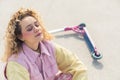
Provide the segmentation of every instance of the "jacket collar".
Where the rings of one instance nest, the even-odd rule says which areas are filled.
[[[46,46],[45,42],[40,41],[42,42],[39,43],[40,53],[34,51],[30,48],[24,43],[22,44],[23,50],[23,52],[28,58],[31,62],[35,62],[38,56],[39,57],[43,57],[40,55],[45,55],[50,56],[50,54]]]

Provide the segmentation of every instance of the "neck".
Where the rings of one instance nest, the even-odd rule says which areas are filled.
[[[26,45],[32,49],[32,50],[37,51],[38,49],[39,43],[33,43],[29,44],[31,43],[26,43]]]

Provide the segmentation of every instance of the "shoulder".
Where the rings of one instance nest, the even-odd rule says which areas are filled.
[[[67,49],[62,46],[56,43],[56,42],[46,40],[41,42],[46,46],[51,47],[55,49],[55,51],[61,49]]]
[[[44,44],[47,45],[53,45],[53,41],[51,40],[44,40],[40,42]]]
[[[27,71],[23,66],[18,63],[14,61],[9,61],[7,64],[7,70],[9,71],[13,70],[11,71],[16,70],[23,70]]]
[[[54,51],[55,50],[55,46],[53,41],[49,40],[45,40],[40,42],[41,47],[44,46],[46,46],[47,49],[49,50],[49,49]]]
[[[17,80],[15,79],[20,80],[21,80],[21,79],[24,75],[25,77],[26,75],[26,80],[29,80],[27,78],[29,78],[29,73],[27,69],[21,65],[16,62],[12,61],[9,61],[7,64],[6,71],[6,75],[8,79]]]
[[[26,59],[27,61],[25,54],[24,55],[23,51],[19,52],[18,54],[14,54],[8,59],[8,63],[9,63],[13,62],[11,63],[15,62],[13,63],[18,63],[20,65],[25,67],[26,68],[27,68]]]
[[[16,61],[16,62],[20,60],[21,60],[21,57],[23,61],[25,56],[22,50],[20,52],[12,54],[9,58],[8,61]]]

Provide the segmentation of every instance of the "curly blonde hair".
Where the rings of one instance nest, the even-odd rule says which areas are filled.
[[[43,32],[44,39],[42,40],[51,40],[53,38],[52,35],[47,32],[44,26],[40,16],[39,16],[37,12],[36,14],[36,11],[32,9],[28,9],[22,8],[16,12],[12,17],[9,22],[8,25],[6,32],[5,39],[6,42],[4,43],[6,44],[5,47],[5,52],[3,57],[3,61],[7,61],[9,57],[13,54],[18,54],[19,50],[20,51],[23,41],[21,41],[18,37],[22,35],[21,32],[20,21],[24,18],[28,16],[32,16],[33,17],[37,20],[38,20],[39,23],[42,28]]]

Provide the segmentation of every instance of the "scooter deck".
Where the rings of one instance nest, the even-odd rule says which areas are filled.
[[[102,56],[97,50],[97,49],[94,44],[86,28],[86,25],[83,23],[79,25],[79,29],[84,31],[82,34],[86,43],[89,48],[91,54],[94,59],[101,59],[102,57]]]

